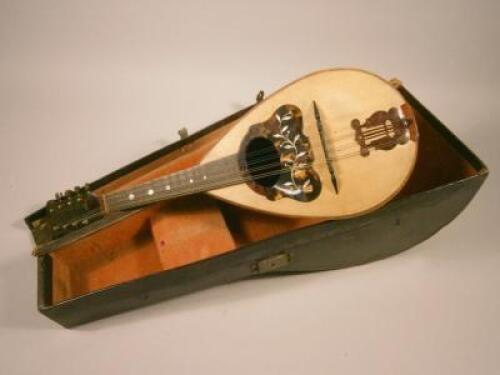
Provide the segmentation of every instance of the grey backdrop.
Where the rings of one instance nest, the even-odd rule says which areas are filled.
[[[0,1],[0,241],[0,373],[5,374],[138,374],[143,373],[204,374],[498,374],[500,338],[498,191],[499,141],[499,47],[499,1],[216,1]],[[241,282],[209,290],[70,330],[64,330],[35,311],[35,259],[30,256],[31,241],[21,219],[59,190],[94,179],[178,138],[175,131],[185,125],[192,132],[252,102],[259,88],[269,92],[310,71],[329,66],[350,66],[366,68],[388,78],[398,77],[492,168],[492,175],[471,205],[459,218],[428,241],[403,254],[368,265],[340,271]]]

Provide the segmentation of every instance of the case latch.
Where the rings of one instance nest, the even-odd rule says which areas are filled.
[[[289,264],[291,259],[289,254],[285,253],[281,253],[261,260],[255,263],[252,270],[256,273],[265,273],[270,272],[283,267]]]

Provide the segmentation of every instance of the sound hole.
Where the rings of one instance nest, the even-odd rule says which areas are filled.
[[[251,140],[248,144],[245,151],[245,159],[247,168],[247,172],[255,183],[264,187],[271,187],[275,185],[279,179],[281,167],[280,158],[280,154],[271,141],[265,138],[258,137]]]

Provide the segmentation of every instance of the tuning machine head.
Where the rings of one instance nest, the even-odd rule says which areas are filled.
[[[60,237],[71,231],[76,230],[88,224],[101,218],[98,199],[90,190],[90,184],[81,187],[77,186],[71,190],[67,190],[63,193],[55,193],[55,199],[49,200],[46,205],[46,214],[45,221],[51,229],[50,237],[53,239]]]

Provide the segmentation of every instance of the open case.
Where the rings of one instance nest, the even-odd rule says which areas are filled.
[[[83,232],[76,240],[56,242],[46,254],[38,256],[38,310],[63,326],[69,327],[201,289],[256,275],[336,269],[366,263],[400,252],[426,239],[454,218],[470,201],[489,173],[484,164],[404,88],[398,88],[415,111],[420,133],[419,155],[412,177],[397,197],[384,207],[370,214],[349,220],[331,221],[277,217],[242,209],[216,200],[206,195],[198,195],[162,203],[110,220],[106,227],[99,230]],[[148,180],[196,164],[251,106],[123,168],[91,184],[91,189],[97,192],[106,192]],[[44,212],[40,210],[26,218],[26,223],[32,230]]]

